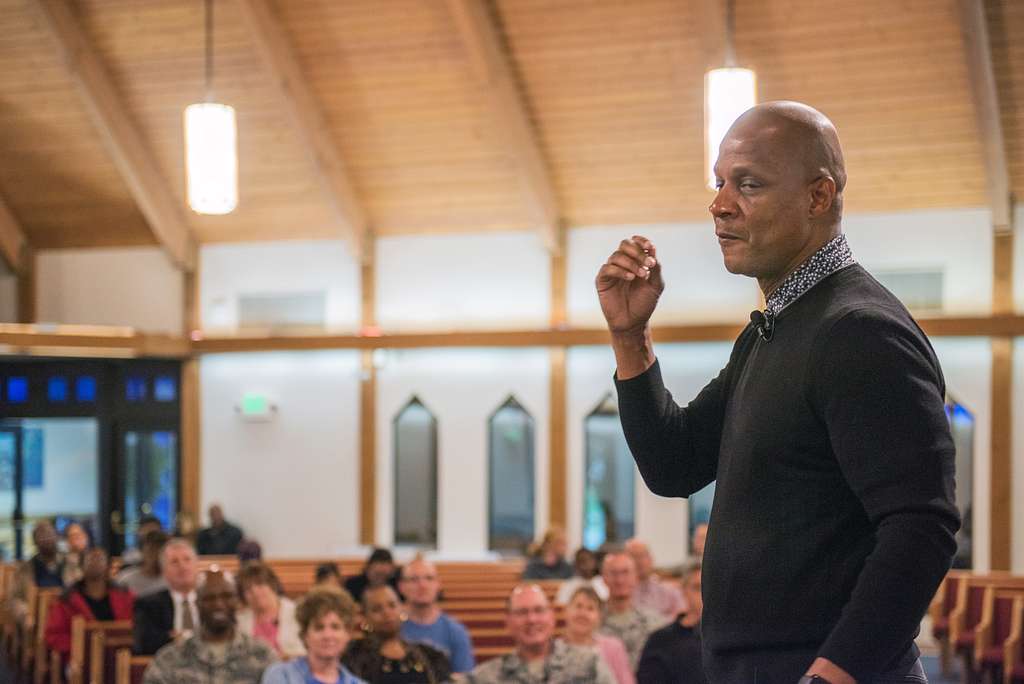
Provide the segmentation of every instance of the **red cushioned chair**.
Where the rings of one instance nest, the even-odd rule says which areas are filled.
[[[986,606],[986,611],[975,631],[974,661],[978,676],[987,682],[996,682],[1003,678],[1005,652],[1004,645],[1011,635],[1015,622],[1019,623],[1022,609],[1024,611],[1024,594],[1018,591],[1002,591],[996,590],[991,606]]]

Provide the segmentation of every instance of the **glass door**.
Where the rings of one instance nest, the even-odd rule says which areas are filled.
[[[117,505],[111,515],[111,526],[116,546],[119,550],[138,546],[137,531],[140,520],[145,516],[154,516],[159,519],[164,530],[169,532],[175,529],[179,498],[179,434],[175,428],[130,425],[119,431],[118,439],[117,480],[120,487],[116,497]]]
[[[22,558],[22,532],[21,527],[23,520],[21,489],[17,484],[20,480],[20,473],[22,462],[22,436],[20,426],[0,424],[0,559],[7,561]]]

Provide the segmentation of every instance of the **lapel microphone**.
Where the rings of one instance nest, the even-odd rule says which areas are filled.
[[[763,312],[756,310],[751,312],[750,316],[750,320],[755,326],[758,334],[764,342],[768,343],[772,340],[774,332],[774,321],[775,315],[770,309]]]

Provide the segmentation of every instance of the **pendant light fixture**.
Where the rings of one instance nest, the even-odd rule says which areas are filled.
[[[709,188],[714,189],[717,184],[713,168],[717,158],[721,142],[733,122],[745,111],[756,104],[756,76],[753,70],[736,66],[733,37],[734,33],[734,0],[725,0],[725,53],[724,66],[709,70],[705,75],[705,143],[707,180]]]
[[[231,106],[214,102],[212,96],[213,72],[213,0],[205,0],[205,101],[187,106],[184,111],[185,145],[188,204],[196,212],[202,214],[227,214],[234,210],[238,204],[237,159],[237,140],[235,112]]]

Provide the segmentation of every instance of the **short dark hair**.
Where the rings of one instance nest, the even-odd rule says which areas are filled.
[[[154,530],[145,534],[142,539],[141,547],[151,547],[162,548],[171,537],[161,530]]]
[[[377,547],[372,550],[366,562],[367,566],[374,563],[388,563],[393,564],[394,562],[392,554],[388,549]]]
[[[332,562],[325,562],[317,566],[315,570],[315,582],[320,583],[330,577],[336,577],[339,581],[343,579],[343,576],[336,563]]]
[[[162,522],[159,518],[151,514],[147,514],[140,517],[137,523],[137,527],[155,523],[162,528],[163,526]]]

